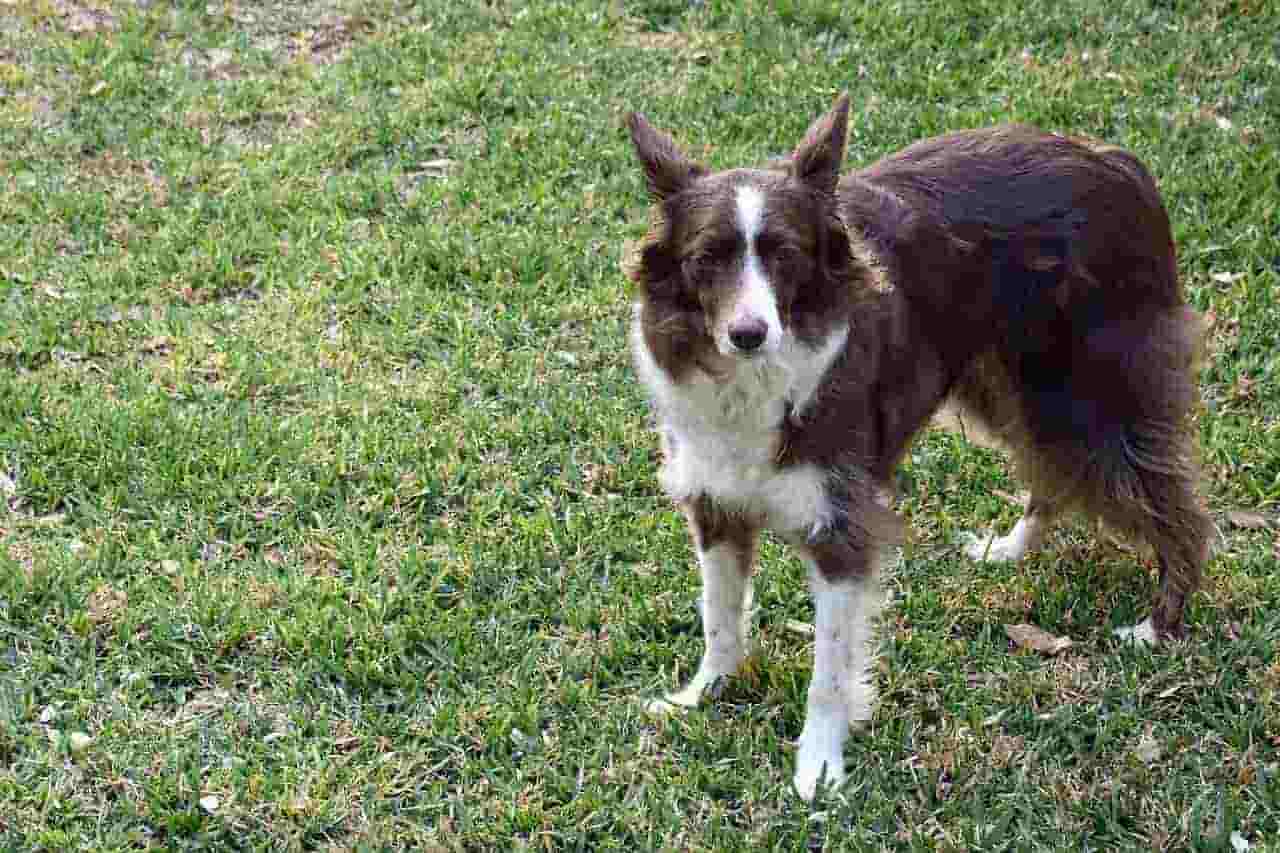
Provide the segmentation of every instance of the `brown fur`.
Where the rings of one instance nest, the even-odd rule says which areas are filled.
[[[1041,518],[1078,509],[1154,546],[1160,564],[1160,588],[1153,605],[1153,625],[1160,635],[1180,635],[1186,598],[1199,586],[1211,525],[1199,497],[1189,418],[1196,398],[1193,368],[1203,324],[1181,295],[1168,219],[1152,177],[1133,155],[1016,125],[960,132],[918,143],[837,181],[848,106],[843,98],[775,175],[776,221],[790,226],[789,250],[806,254],[781,301],[786,322],[800,338],[817,340],[841,323],[851,328],[847,346],[830,368],[812,405],[785,424],[778,465],[817,463],[832,471],[831,501],[845,516],[832,534],[803,542],[830,579],[867,575],[876,543],[893,529],[875,495],[887,486],[911,439],[948,398],[1007,448]],[[706,331],[706,294],[695,287],[687,266],[705,255],[736,172],[713,173],[685,159],[671,139],[635,116],[628,120],[659,212],[629,271],[639,287],[644,339],[659,365],[677,380],[700,367],[714,375],[718,354]],[[689,513],[695,536],[717,535],[723,514],[710,507]]]
[[[691,535],[698,548],[704,551],[725,543],[733,548],[742,574],[749,574],[753,565],[759,525],[739,514],[727,511],[705,496],[700,496],[681,503],[681,508],[687,518]]]

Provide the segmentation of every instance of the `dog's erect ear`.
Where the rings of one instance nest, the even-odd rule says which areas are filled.
[[[850,102],[848,93],[842,93],[828,113],[813,123],[793,155],[793,168],[795,176],[807,184],[824,192],[831,193],[835,191],[843,158],[846,140]]]
[[[625,121],[630,132],[635,149],[644,169],[649,192],[656,200],[663,200],[681,191],[706,172],[704,168],[688,158],[669,135],[653,127],[641,113],[633,112],[627,115]]]

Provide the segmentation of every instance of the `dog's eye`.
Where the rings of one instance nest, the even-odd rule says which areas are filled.
[[[738,246],[737,241],[733,239],[720,239],[706,245],[700,254],[707,262],[721,262],[729,260],[737,252]]]
[[[706,260],[703,255],[692,255],[684,258],[681,262],[681,269],[687,281],[694,283],[698,282],[703,277],[707,265]]]
[[[717,266],[723,264],[732,258],[737,249],[736,243],[731,240],[717,240],[717,241],[706,244],[682,260],[682,269],[687,279],[694,282],[705,277]]]
[[[756,249],[760,257],[767,262],[779,265],[786,265],[795,262],[800,254],[795,247],[777,238],[762,234],[757,240]]]
[[[771,257],[771,262],[775,268],[783,274],[794,277],[803,275],[809,269],[809,260],[804,253],[793,247],[784,245],[778,248]]]

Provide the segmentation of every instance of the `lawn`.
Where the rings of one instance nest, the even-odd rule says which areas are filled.
[[[0,0],[0,851],[215,850],[1280,850],[1280,68],[1280,16],[1269,0],[1117,0],[836,3],[829,0],[627,0],[566,2],[335,0]],[[1190,639],[1154,651],[1117,645],[1110,631],[1146,615],[1152,561],[1077,521],[1022,567],[974,566],[954,543],[962,530],[1013,523],[1019,495],[999,456],[937,431],[921,435],[901,473],[899,506],[911,533],[892,566],[877,676],[882,699],[870,728],[849,742],[850,784],[811,809],[788,791],[810,667],[808,596],[800,564],[769,540],[757,584],[757,645],[747,672],[707,707],[667,721],[646,718],[639,701],[680,684],[700,654],[697,581],[686,531],[655,482],[656,447],[626,349],[629,294],[618,260],[645,228],[645,199],[620,116],[637,107],[715,166],[740,165],[785,152],[841,89],[854,96],[848,164],[863,164],[929,134],[1013,119],[1108,140],[1137,151],[1158,178],[1172,216],[1189,298],[1213,316],[1199,424],[1217,538],[1208,580],[1189,611]],[[1053,657],[1012,647],[1004,626],[1024,622],[1073,641]]]

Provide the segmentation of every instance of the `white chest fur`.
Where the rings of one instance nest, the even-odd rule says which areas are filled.
[[[782,533],[805,533],[828,520],[826,481],[828,474],[813,464],[792,464],[781,468],[776,461],[781,446],[783,422],[790,410],[801,414],[817,391],[829,365],[843,347],[848,331],[841,330],[815,349],[787,337],[779,352],[770,358],[742,362],[733,376],[719,381],[701,372],[678,384],[656,364],[644,343],[638,321],[633,328],[633,347],[637,372],[650,394],[661,433],[665,460],[659,479],[665,491],[678,502],[705,494],[727,507],[749,513]]]

